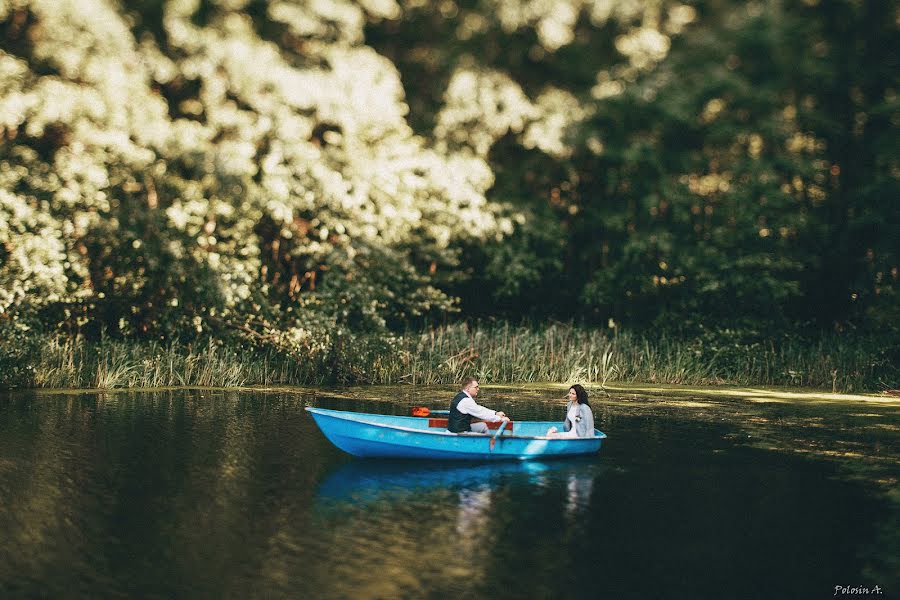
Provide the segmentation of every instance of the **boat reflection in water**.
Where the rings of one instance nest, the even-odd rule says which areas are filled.
[[[484,597],[497,583],[494,561],[497,556],[517,556],[527,547],[528,561],[509,567],[502,597],[522,597],[539,584],[530,560],[545,565],[561,559],[567,544],[590,543],[590,524],[602,516],[598,511],[586,510],[602,498],[600,489],[606,467],[597,456],[557,460],[472,463],[398,460],[351,460],[325,472],[316,489],[308,531],[314,531],[322,552],[341,559],[327,562],[328,569],[314,569],[304,575],[311,586],[327,586],[338,597],[364,586],[370,597]]]
[[[536,480],[549,470],[564,468],[573,461],[529,461],[472,463],[442,462],[424,462],[420,460],[373,460],[353,460],[339,466],[329,473],[319,487],[319,495],[337,499],[351,499],[358,500],[373,496],[439,487],[446,488],[478,485],[507,476],[530,478]]]
[[[316,504],[324,510],[339,509],[351,503],[355,508],[367,504],[392,504],[396,502],[416,502],[429,495],[446,498],[449,492],[456,496],[460,511],[471,513],[472,517],[490,507],[491,492],[501,488],[546,489],[557,488],[564,490],[566,510],[572,511],[589,504],[595,482],[605,469],[594,456],[562,460],[468,463],[397,460],[353,460],[338,466],[325,476],[318,487]]]

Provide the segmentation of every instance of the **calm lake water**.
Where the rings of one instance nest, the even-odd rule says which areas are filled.
[[[598,456],[573,460],[484,465],[365,461],[346,456],[327,442],[303,408],[307,405],[405,415],[413,403],[442,407],[455,390],[404,387],[327,391],[227,391],[187,390],[114,394],[17,392],[0,395],[0,598],[833,598],[836,586],[880,586],[884,597],[898,597],[898,409],[896,403],[750,401],[629,395],[609,399],[592,396],[598,426],[610,436]],[[562,419],[564,388],[484,389],[482,401],[519,419]]]

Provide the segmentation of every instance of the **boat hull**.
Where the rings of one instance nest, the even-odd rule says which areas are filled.
[[[494,435],[454,434],[434,425],[429,426],[429,419],[348,412],[307,407],[322,432],[335,446],[354,456],[449,460],[522,460],[593,454],[599,450],[606,435],[595,430],[595,437],[570,439],[550,438],[536,434],[545,432],[549,426],[561,424],[550,422],[515,422],[515,435],[505,433],[494,440]]]

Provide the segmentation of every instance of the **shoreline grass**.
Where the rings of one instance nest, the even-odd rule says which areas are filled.
[[[7,375],[0,387],[116,389],[120,388],[201,387],[239,387],[257,385],[394,384],[434,385],[455,383],[470,373],[489,383],[578,382],[603,385],[609,382],[694,385],[782,386],[838,392],[882,391],[897,386],[897,369],[875,345],[849,341],[837,335],[822,335],[818,339],[745,342],[648,336],[556,323],[540,327],[494,324],[470,329],[463,324],[393,335],[338,335],[302,355],[279,347],[253,348],[210,338],[200,344],[177,345],[122,339],[104,339],[96,342],[57,334],[36,340],[30,350],[4,351],[2,362]]]

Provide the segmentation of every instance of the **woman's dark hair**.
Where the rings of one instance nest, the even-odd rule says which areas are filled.
[[[588,395],[586,391],[581,384],[575,384],[568,389],[573,390],[576,392],[577,401],[581,404],[588,406],[590,406],[588,399]]]

